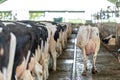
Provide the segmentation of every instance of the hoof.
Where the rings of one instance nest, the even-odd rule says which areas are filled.
[[[86,76],[87,74],[86,70],[85,72],[84,70],[82,73],[83,76]]]
[[[92,70],[92,74],[96,74],[98,71],[97,70],[93,68]]]

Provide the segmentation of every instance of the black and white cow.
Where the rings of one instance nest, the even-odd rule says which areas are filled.
[[[12,22],[6,21],[2,21],[2,24],[5,25],[3,26],[8,28],[10,32],[14,33],[16,37],[16,46],[15,55],[13,67],[12,75],[12,79],[15,80],[16,77],[18,80],[26,68],[27,67],[27,63],[28,61],[27,56],[30,55],[30,52],[32,44],[33,38],[32,33],[28,30],[27,29],[25,26]]]
[[[37,43],[35,43],[37,50],[37,55],[36,53],[37,60],[43,67],[44,71],[43,69],[43,78],[46,80],[47,79],[49,74],[48,69],[50,54],[47,52],[49,52],[48,49],[49,45],[48,47],[49,43],[47,42],[49,42],[48,35],[51,35],[47,33],[49,32],[48,31],[44,26],[46,25],[42,24],[38,23],[40,22],[32,21],[19,21],[24,23],[27,24],[28,24],[32,26],[31,30],[34,32],[36,32],[34,33],[38,35],[36,35],[37,39],[35,39],[39,42]],[[40,45],[43,44],[43,46]],[[34,48],[33,50],[35,50]]]
[[[49,49],[51,56],[52,54],[53,62],[53,66],[52,68],[55,72],[56,70],[57,56],[58,55],[60,54],[57,52],[58,47],[60,47],[59,50],[62,50],[60,41],[60,37],[62,37],[61,34],[62,30],[61,26],[60,26],[56,23],[48,21],[40,21],[40,23],[47,25],[45,27],[50,31],[48,32],[52,35],[50,35],[49,46],[50,46]]]
[[[8,28],[4,27],[4,26],[0,21],[0,80],[11,80],[11,79],[12,72],[13,66],[14,61],[13,63],[15,53],[16,43],[16,39],[15,35],[11,32],[10,32]]]

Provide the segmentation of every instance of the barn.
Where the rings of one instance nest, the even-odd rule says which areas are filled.
[[[119,12],[120,5],[120,1],[118,0],[78,0],[1,0],[0,3],[0,80],[119,80],[120,78],[120,20],[120,10]]]

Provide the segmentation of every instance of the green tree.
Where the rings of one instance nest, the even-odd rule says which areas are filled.
[[[6,1],[8,0],[0,0],[0,4]]]

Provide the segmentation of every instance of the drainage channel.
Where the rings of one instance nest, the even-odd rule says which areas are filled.
[[[71,80],[72,79],[73,65],[74,61],[73,63],[74,59],[73,61],[74,57],[74,50],[75,52],[74,47],[75,42],[74,44],[75,41],[73,40],[76,38],[76,34],[71,34],[71,35],[68,40],[68,42],[65,49],[62,54],[62,56],[61,54],[57,60],[57,70],[55,72],[51,71],[50,70],[50,74],[48,80]]]
[[[76,70],[75,69],[76,65],[75,67],[76,63],[75,65],[76,61],[76,37],[75,39],[74,43],[75,41],[74,48],[74,56],[73,65],[72,76],[72,80],[75,80],[75,72]]]
[[[75,37],[74,43],[75,41],[74,46],[74,54],[73,65],[72,76],[71,80],[92,80],[92,76],[91,72],[92,66],[92,56],[89,56],[88,59],[87,63],[88,71],[87,76],[83,76],[81,75],[83,71],[84,66],[83,61],[82,53],[80,49],[77,47],[76,46],[77,39]]]

